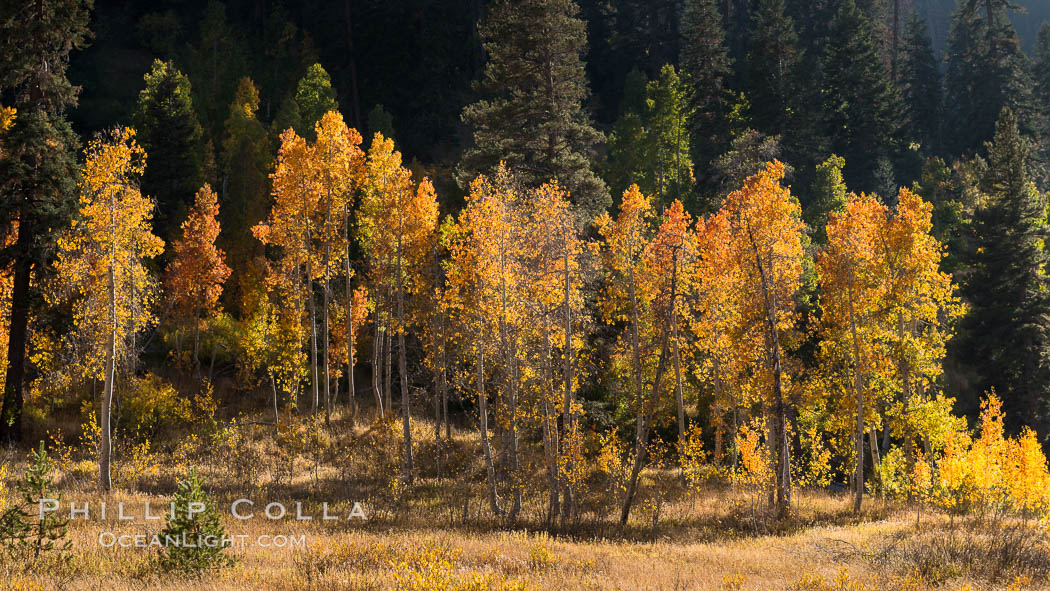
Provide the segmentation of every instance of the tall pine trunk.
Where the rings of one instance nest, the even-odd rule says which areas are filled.
[[[32,263],[28,253],[32,233],[30,222],[19,223],[17,243],[19,254],[15,261],[10,316],[6,379],[4,386],[2,409],[0,409],[0,440],[8,442],[22,440],[22,422],[24,369],[29,311],[29,294]]]

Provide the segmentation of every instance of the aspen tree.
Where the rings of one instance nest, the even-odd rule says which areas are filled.
[[[370,279],[376,288],[381,287],[393,295],[397,339],[404,449],[402,479],[411,483],[413,471],[410,398],[405,339],[407,328],[406,300],[413,294],[418,293],[425,283],[432,238],[437,226],[438,210],[433,184],[426,178],[417,184],[412,181],[411,172],[402,166],[400,153],[394,150],[394,142],[377,133],[368,152],[367,173],[359,218],[359,226],[362,243],[373,265]]]
[[[193,320],[193,364],[199,380],[200,374],[199,347],[201,322],[204,317],[217,311],[218,303],[225,282],[231,274],[231,270],[225,263],[225,252],[214,245],[221,231],[218,220],[219,207],[216,195],[206,183],[197,193],[187,218],[181,225],[182,235],[173,245],[174,253],[165,277],[168,294],[179,317]]]
[[[787,391],[789,387],[785,358],[784,340],[796,330],[797,316],[794,309],[794,297],[801,284],[804,253],[802,240],[803,224],[800,218],[800,206],[789,190],[780,183],[784,175],[784,164],[774,160],[757,174],[746,179],[742,188],[729,194],[723,207],[730,223],[730,242],[736,263],[741,268],[742,334],[745,338],[761,338],[765,355],[764,405],[772,419],[770,447],[774,460],[776,511],[783,516],[789,510],[792,490]]]
[[[87,331],[93,335],[102,357],[95,356],[90,371],[105,381],[100,411],[101,437],[99,452],[99,478],[102,491],[111,491],[112,430],[111,417],[117,366],[134,353],[127,340],[154,320],[151,311],[154,298],[150,274],[143,260],[157,256],[163,251],[163,242],[151,232],[152,201],[139,192],[137,181],[144,169],[146,153],[136,143],[134,129],[118,128],[106,137],[93,140],[85,150],[86,159],[80,184],[80,215],[59,241],[59,253],[56,267],[60,284],[74,296],[74,323],[78,330]]]

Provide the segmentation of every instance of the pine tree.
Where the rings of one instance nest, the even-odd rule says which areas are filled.
[[[289,14],[288,8],[281,3],[274,3],[269,13],[265,17],[262,36],[262,51],[255,52],[252,57],[255,61],[252,71],[257,72],[261,98],[260,118],[264,120],[273,120],[285,99],[291,100],[298,80],[310,65],[317,62],[317,52],[309,35],[299,28],[293,21]],[[276,130],[275,136],[287,129],[287,125]]]
[[[906,24],[901,57],[898,68],[898,74],[901,85],[905,127],[911,139],[919,144],[922,152],[926,154],[937,154],[940,148],[940,124],[942,112],[942,98],[941,79],[938,61],[933,49],[926,21],[914,10],[910,15]]]
[[[70,52],[85,46],[89,33],[87,28],[91,2],[86,0],[55,0],[30,3],[3,3],[0,7],[0,92],[8,106],[17,110],[17,119],[4,138],[4,156],[0,161],[0,220],[19,220],[14,246],[4,250],[2,264],[13,265],[12,303],[8,325],[7,367],[0,421],[0,440],[20,439],[27,335],[31,298],[31,275],[42,273],[44,256],[56,235],[47,229],[64,227],[75,208],[77,139],[63,113],[77,103],[77,89],[65,78]]]
[[[748,113],[751,127],[768,136],[776,136],[784,151],[783,159],[796,165],[798,169],[808,172],[826,152],[817,107],[820,102],[819,89],[814,83],[819,74],[816,56],[807,55],[800,44],[794,19],[787,15],[784,0],[760,0],[754,13],[746,68]]]
[[[1025,118],[1031,98],[1031,81],[1028,77],[1028,59],[1021,50],[1019,40],[1007,16],[1005,4],[996,0],[987,3],[991,10],[984,18],[973,6],[962,5],[953,16],[947,44],[947,68],[945,74],[945,84],[947,127],[951,132],[949,149],[951,153],[972,154],[978,151],[984,142],[992,138],[997,116],[1004,107],[1008,107],[1020,117],[1019,121],[1022,130],[1028,131],[1031,123]]]
[[[832,23],[824,63],[824,113],[826,130],[833,151],[846,159],[845,176],[850,187],[866,192],[882,189],[879,172],[880,164],[884,166],[895,153],[894,143],[898,128],[897,113],[898,98],[889,81],[889,76],[872,33],[872,25],[852,0],[844,0]]]
[[[971,308],[963,323],[966,338],[956,344],[955,352],[960,361],[972,367],[974,375],[967,395],[971,403],[992,387],[1001,396],[1015,429],[1022,423],[1031,426],[1041,433],[1047,433],[1045,406],[1050,389],[1048,383],[1047,352],[1050,348],[1050,282],[1045,271],[1050,256],[1042,246],[1047,234],[1044,201],[1030,180],[1027,168],[1028,144],[1019,131],[1017,118],[1011,110],[1004,109],[997,124],[994,140],[987,144],[988,166],[980,186],[987,199],[975,213],[974,231],[976,243],[971,263],[973,268],[963,292]]]
[[[226,113],[225,107],[228,97],[232,95],[240,79],[246,72],[246,45],[227,19],[225,3],[217,0],[210,0],[205,7],[200,22],[195,45],[188,48],[185,65],[193,84],[193,99],[198,108],[199,118],[208,138],[221,138],[222,127]],[[267,64],[263,71],[271,70],[276,64]],[[202,182],[210,179],[198,179],[197,186]],[[293,36],[289,35],[285,42],[293,40]]]
[[[624,95],[621,103],[620,114],[611,131],[608,142],[609,152],[605,165],[604,177],[614,192],[621,192],[633,184],[644,184],[647,166],[646,149],[648,142],[645,122],[647,77],[635,67],[628,74],[624,83]]]
[[[804,211],[804,216],[814,242],[818,244],[825,244],[827,240],[826,227],[830,214],[841,211],[847,200],[847,188],[842,175],[842,171],[845,165],[845,159],[833,154],[816,168],[816,174],[810,190],[810,202]]]
[[[676,199],[689,199],[694,179],[688,128],[690,109],[686,92],[673,66],[664,65],[659,79],[646,83],[644,76],[637,70],[632,71],[625,89],[624,111],[614,126],[609,143],[610,153],[607,166],[608,177],[614,186],[638,184],[644,192],[656,195],[663,204]]]
[[[648,161],[652,169],[652,183],[655,193],[665,205],[674,200],[682,200],[691,190],[694,178],[687,122],[691,119],[691,108],[688,103],[686,92],[674,67],[666,64],[661,70],[660,78],[649,83],[647,87],[648,123]]]
[[[755,13],[747,66],[750,77],[749,94],[751,123],[754,128],[768,135],[779,135],[783,138],[792,131],[799,113],[800,86],[799,79],[802,56],[793,20],[785,14],[784,0],[761,0]]]
[[[465,186],[481,173],[492,173],[502,160],[527,184],[536,186],[555,177],[565,186],[585,217],[592,218],[610,204],[610,197],[604,183],[590,167],[595,148],[605,138],[593,126],[583,105],[589,94],[582,56],[587,44],[585,24],[578,16],[579,8],[573,0],[501,0],[491,6],[479,30],[488,59],[480,87],[489,96],[466,107],[461,118],[472,129],[474,143],[465,153],[458,169],[459,183]]]
[[[1050,22],[1044,22],[1040,28],[1034,51],[1034,65],[1035,93],[1042,107],[1044,116],[1050,118]]]
[[[235,270],[225,299],[229,302],[241,302],[240,282],[252,259],[263,254],[261,244],[253,240],[244,240],[251,228],[265,217],[269,187],[268,170],[272,159],[270,142],[265,127],[257,117],[260,102],[258,90],[250,78],[242,78],[229,110],[222,147],[221,163],[222,181],[220,194],[223,205],[221,212],[222,232],[219,240],[227,254],[230,266]]]
[[[728,130],[726,124],[728,105],[728,93],[725,83],[732,64],[725,42],[725,34],[722,23],[722,17],[714,0],[686,0],[681,24],[682,38],[680,59],[682,80],[689,95],[691,113],[690,122],[693,162],[707,163],[724,150],[728,141]],[[626,187],[613,187],[618,190]]]
[[[1038,114],[1036,151],[1039,168],[1036,172],[1037,184],[1043,188],[1050,186],[1050,23],[1044,22],[1039,31],[1033,54],[1034,62],[1033,66],[1034,90]]]
[[[170,62],[155,60],[149,73],[144,76],[146,86],[139,94],[137,108],[133,118],[140,143],[151,159],[142,179],[142,191],[157,200],[157,213],[154,222],[157,234],[165,239],[173,238],[193,199],[195,193],[204,181],[204,155],[203,131],[193,106],[190,81]]]
[[[55,467],[41,440],[38,448],[30,452],[29,461],[22,478],[16,485],[18,495],[15,505],[0,512],[0,547],[13,557],[23,557],[31,554],[34,559],[40,560],[43,553],[57,552],[60,561],[69,561],[72,542],[66,539],[69,521],[58,513],[42,511],[46,500],[61,504],[62,493],[57,491],[54,485]]]
[[[719,197],[706,205],[709,210],[719,209],[723,197],[740,186],[747,178],[761,172],[769,161],[780,159],[782,151],[779,135],[771,137],[752,129],[747,129],[732,141],[729,151],[719,156],[712,164]],[[790,174],[791,168],[785,165],[785,174]]]
[[[231,566],[235,559],[223,553],[230,544],[222,520],[213,500],[209,498],[203,490],[198,475],[194,469],[188,479],[179,482],[171,501],[171,511],[168,516],[166,527],[158,534],[166,546],[166,552],[160,559],[160,564],[164,569],[172,572],[198,574],[207,570]]]
[[[298,122],[294,127],[301,136],[312,141],[315,137],[315,124],[320,121],[323,115],[338,108],[335,92],[332,87],[330,77],[325,69],[318,63],[314,63],[307,71],[303,78],[299,81],[294,100],[298,110],[299,118]]]

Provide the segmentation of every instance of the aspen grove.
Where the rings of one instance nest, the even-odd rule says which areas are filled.
[[[800,473],[836,474],[853,487],[854,511],[861,511],[867,482],[876,482],[879,494],[921,486],[908,480],[919,462],[949,462],[966,430],[930,437],[927,425],[949,411],[938,381],[946,345],[962,308],[950,275],[939,270],[945,249],[931,234],[932,206],[905,188],[890,206],[875,196],[849,194],[827,212],[823,244],[815,244],[778,161],[768,162],[709,214],[694,219],[677,199],[662,209],[634,184],[625,191],[616,208],[589,221],[557,179],[531,188],[506,165],[473,181],[461,212],[441,223],[434,184],[405,167],[391,140],[377,133],[364,152],[360,135],[333,110],[318,120],[310,141],[290,129],[282,134],[273,180],[273,207],[251,234],[267,247],[254,280],[242,285],[242,311],[233,345],[242,379],[270,386],[276,425],[295,415],[322,415],[327,426],[337,405],[358,417],[370,406],[372,421],[400,415],[400,480],[409,487],[418,472],[413,453],[413,421],[432,413],[437,437],[450,437],[449,399],[463,405],[467,424],[476,429],[489,510],[507,525],[519,518],[529,470],[540,470],[547,490],[547,520],[565,525],[579,522],[588,491],[583,479],[598,440],[621,436],[622,481],[615,489],[621,525],[627,523],[656,454],[696,478],[698,460],[756,490],[775,515],[788,515],[794,489],[815,484]],[[151,212],[135,188],[147,159],[128,128],[89,146],[80,216],[62,240],[53,306],[72,304],[76,329],[64,346],[84,352],[71,382],[103,378],[99,467],[104,486],[110,487],[109,416],[118,374],[135,366],[135,339],[155,322],[158,302],[169,302],[173,355],[191,378],[209,389],[213,371],[201,372],[201,335],[222,319],[219,298],[230,272],[215,241],[220,232],[215,194],[206,183],[200,189],[161,279],[140,262],[161,253],[161,242],[144,228]],[[610,382],[617,417],[612,424],[588,418],[587,390],[597,381]],[[1025,482],[1049,482],[1044,460],[1025,461]],[[1009,501],[1026,514],[1050,501],[1027,492]],[[594,348],[597,338],[608,339],[608,358]],[[705,438],[714,444],[712,453],[695,452]],[[538,444],[540,465],[524,458]],[[903,457],[903,470],[884,464]],[[993,392],[988,408],[1000,408]]]
[[[950,10],[933,0],[480,0],[456,5],[428,0],[331,2],[11,0],[0,9],[0,590],[156,589],[478,591],[669,589],[772,589],[780,591],[1050,589],[1050,11],[1038,0],[965,0]],[[122,544],[155,536],[220,540],[217,545]],[[250,505],[251,518],[220,509]]]

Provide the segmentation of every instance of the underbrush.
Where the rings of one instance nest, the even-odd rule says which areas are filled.
[[[887,539],[884,549],[872,557],[875,564],[899,571],[916,572],[925,580],[938,584],[959,577],[982,580],[997,584],[1013,581],[1019,576],[1035,581],[1046,581],[1050,575],[1050,549],[1045,531],[1026,523],[973,523],[962,527],[932,528],[918,531],[900,532]]]

